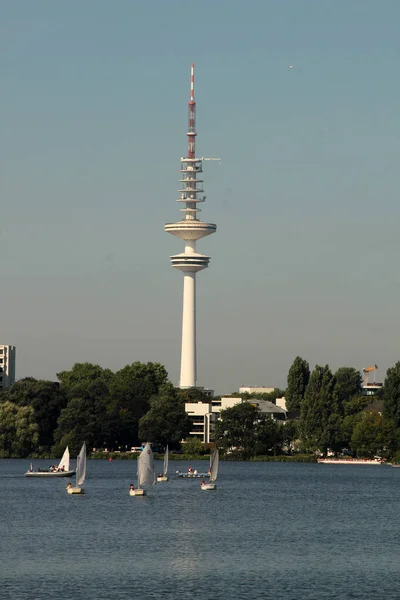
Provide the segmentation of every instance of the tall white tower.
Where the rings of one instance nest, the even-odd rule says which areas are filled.
[[[180,195],[177,201],[183,204],[184,208],[179,209],[185,214],[183,220],[165,224],[165,231],[174,235],[185,242],[185,248],[184,252],[170,257],[172,266],[184,273],[183,303],[180,387],[187,388],[196,387],[197,381],[196,334],[196,273],[208,267],[210,260],[209,256],[201,254],[196,251],[196,242],[202,238],[215,232],[216,224],[206,223],[198,218],[199,209],[198,204],[205,201],[204,191],[202,185],[203,181],[197,177],[202,173],[202,160],[215,160],[213,159],[195,158],[195,140],[196,136],[195,115],[196,106],[194,94],[194,64],[191,64],[191,79],[188,130],[188,153],[187,158],[181,158],[181,187],[178,191]]]

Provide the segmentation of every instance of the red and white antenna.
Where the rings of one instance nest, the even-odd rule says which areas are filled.
[[[191,64],[190,96],[188,118],[188,158],[195,158],[195,140],[196,134],[196,107],[194,91],[194,64]]]
[[[217,228],[215,224],[202,221],[197,215],[201,212],[198,207],[199,203],[204,203],[205,199],[203,185],[203,180],[199,178],[203,172],[202,165],[203,160],[221,160],[209,158],[196,157],[195,152],[196,128],[196,108],[194,88],[194,63],[191,67],[189,111],[187,135],[188,139],[188,153],[186,157],[181,157],[179,197],[176,201],[185,207],[180,209],[184,216],[179,221],[165,224],[165,231],[186,242],[184,252],[171,256],[171,263],[174,268],[184,273],[184,293],[182,323],[182,347],[181,356],[180,387],[184,389],[196,387],[197,383],[196,334],[196,306],[195,281],[197,273],[207,268],[210,260],[209,256],[199,253],[196,248],[197,241],[215,232]]]

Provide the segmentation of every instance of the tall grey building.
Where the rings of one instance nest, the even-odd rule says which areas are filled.
[[[0,389],[4,389],[12,386],[15,382],[15,368],[16,350],[15,346],[11,345],[0,345]]]

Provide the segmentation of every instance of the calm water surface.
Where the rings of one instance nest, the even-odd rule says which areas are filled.
[[[88,476],[83,497],[66,495],[66,479],[29,479],[22,477],[29,461],[1,460],[0,468],[0,600],[63,600],[80,598],[88,600],[152,599],[173,600],[242,600],[253,599],[290,600],[375,599],[396,600],[400,599],[400,470],[382,466],[351,466],[275,463],[241,463],[221,462],[217,492],[201,492],[198,480],[180,480],[173,475],[176,469],[188,470],[188,463],[170,461],[170,482],[156,485],[144,499],[128,496],[129,483],[136,482],[136,461],[88,461]],[[48,466],[52,461],[36,461],[35,466]],[[199,462],[191,465],[203,470],[207,463]]]

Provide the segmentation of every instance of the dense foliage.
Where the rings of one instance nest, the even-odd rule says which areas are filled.
[[[290,411],[295,411],[299,410],[310,378],[310,372],[309,363],[300,357],[296,357],[291,367],[290,367],[287,379],[287,387],[285,395],[287,410]]]
[[[139,434],[139,421],[150,409],[150,399],[158,394],[160,389],[168,383],[168,375],[164,367],[158,363],[144,363],[136,362],[116,372],[88,363],[76,363],[71,370],[58,373],[59,382],[42,381],[31,378],[23,379],[10,388],[0,393],[0,456],[26,456],[30,454],[47,454],[51,452],[58,457],[67,444],[72,454],[77,454],[84,439],[89,448],[107,447],[124,450],[140,443]],[[24,423],[25,430],[21,429],[20,423]]]
[[[69,370],[58,373],[56,382],[27,378],[19,381],[9,389],[0,391],[0,457],[47,455],[60,456],[67,444],[72,455],[76,454],[84,439],[90,448],[126,451],[147,439],[162,449],[167,443],[171,449],[180,449],[181,441],[186,439],[185,448],[189,454],[200,454],[208,450],[195,439],[188,440],[191,423],[185,412],[185,402],[209,402],[209,398],[199,389],[179,390],[169,382],[167,372],[161,364],[135,362],[116,372],[88,363],[77,363]],[[297,356],[289,370],[286,397],[289,409],[300,415],[299,419],[277,422],[266,415],[251,401],[254,397],[274,402],[286,393],[278,388],[271,394],[241,395],[245,401],[221,412],[214,431],[215,443],[228,455],[245,457],[289,455],[295,452],[349,454],[364,456],[391,456],[400,461],[400,361],[388,370],[382,393],[376,397],[378,404],[371,404],[371,397],[362,395],[362,383],[359,371],[350,367],[341,367],[333,374],[328,365],[317,365],[311,373],[307,361]]]

